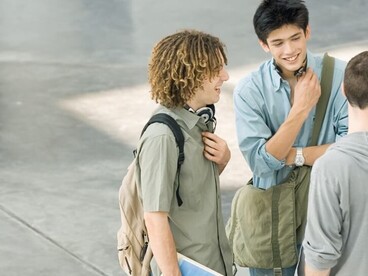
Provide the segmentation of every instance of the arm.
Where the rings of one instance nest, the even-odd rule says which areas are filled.
[[[320,95],[320,87],[317,76],[309,69],[305,75],[301,77],[293,90],[293,103],[290,110],[288,106],[286,95],[273,91],[271,86],[263,83],[259,72],[255,75],[250,76],[241,81],[234,91],[234,104],[236,119],[236,125],[239,147],[254,175],[261,177],[269,175],[283,168],[286,164],[290,165],[294,163],[295,157],[295,151],[292,147],[306,119],[318,100]],[[310,153],[311,157],[310,163],[315,161],[317,155],[316,148],[312,148]],[[324,152],[325,148],[320,148],[320,152]],[[267,83],[271,82],[271,79],[267,78]]]
[[[176,248],[173,236],[168,221],[168,215],[175,193],[174,184],[177,171],[177,155],[178,149],[173,135],[167,135],[168,130],[166,125],[162,124],[153,124],[147,128],[143,136],[138,158],[137,181],[141,188],[141,194],[144,211],[144,217],[152,250],[158,265],[164,276],[171,275],[180,275],[177,258]],[[151,134],[154,128],[156,135]]]
[[[328,139],[330,143],[337,141],[341,137],[347,134],[348,126],[348,116],[347,99],[343,94],[341,90],[341,84],[343,76],[343,70],[339,66],[337,67],[341,69],[335,69],[335,73],[334,82],[332,89],[330,99],[331,97],[332,104],[326,116],[331,116],[330,121],[330,125],[333,127],[335,134],[334,140],[331,136]],[[325,145],[315,146],[303,148],[303,153],[305,160],[305,164],[312,166],[315,160],[325,153],[325,152],[331,144],[323,144]],[[291,165],[294,163],[296,151],[296,148],[291,148],[286,159],[286,164]]]
[[[345,165],[339,165],[340,156],[330,151],[319,159],[313,167],[311,175],[310,187],[308,203],[307,224],[303,244],[303,251],[305,258],[305,266],[310,272],[317,273],[312,270],[319,270],[326,273],[337,264],[342,254],[343,242],[343,237],[341,233],[349,230],[343,228],[343,213],[345,210],[341,209],[342,205],[341,203],[344,196],[340,183],[341,180],[345,178],[339,173]],[[309,274],[312,275],[320,275],[318,274]]]
[[[328,148],[331,144],[323,144],[325,145],[307,147],[303,148],[303,155],[305,159],[305,165],[307,165],[312,166],[317,159],[325,153]],[[292,147],[289,152],[287,156],[285,164],[288,165],[293,165],[295,160],[296,152],[296,148]]]
[[[178,265],[177,254],[174,240],[168,221],[168,216],[166,212],[145,212],[144,216],[149,238],[150,239],[151,247],[157,263],[163,275],[164,276],[170,275],[177,276],[181,275]]]
[[[204,146],[204,155],[208,160],[212,161],[217,164],[220,174],[222,173],[229,161],[231,157],[231,153],[227,144],[225,140],[222,139],[218,136],[217,135],[210,132],[203,132],[202,134]]]
[[[290,111],[285,121],[271,138],[266,142],[266,151],[279,160],[283,160],[287,158],[293,145],[296,138],[304,122],[315,105],[316,105],[321,94],[321,90],[317,75],[309,68],[305,74],[301,76],[295,87],[293,97],[293,103]],[[312,148],[309,150],[312,151],[316,149]]]
[[[241,80],[241,81],[234,90],[234,98],[233,96],[235,116],[236,131],[239,148],[254,175],[260,176],[269,174],[284,167],[284,162],[268,155],[265,149],[265,145],[268,139],[274,134],[270,127],[270,122],[273,123],[268,110],[265,106],[266,100],[270,98],[271,94],[264,95],[263,90],[268,91],[266,86],[259,88],[257,77],[249,76],[248,77]]]
[[[310,266],[306,264],[305,267],[305,276],[329,276],[330,274],[330,269],[324,270],[316,270],[311,267]]]

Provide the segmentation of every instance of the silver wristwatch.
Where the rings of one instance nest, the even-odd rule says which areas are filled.
[[[299,146],[296,150],[295,164],[295,165],[299,167],[299,166],[303,166],[305,162],[305,157],[304,159],[302,148],[300,147]]]

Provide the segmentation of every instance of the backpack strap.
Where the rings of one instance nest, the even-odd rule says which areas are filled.
[[[323,66],[321,76],[321,95],[317,104],[315,117],[312,137],[310,145],[311,146],[317,145],[318,138],[323,121],[330,96],[332,87],[332,83],[334,70],[334,58],[325,53],[323,59]]]
[[[170,128],[173,133],[175,137],[176,142],[179,148],[179,154],[177,164],[178,186],[176,191],[176,195],[178,203],[180,207],[183,203],[179,193],[180,181],[180,170],[185,158],[184,153],[184,140],[185,142],[184,136],[180,127],[176,120],[169,115],[165,113],[159,113],[154,115],[153,115],[144,127],[141,133],[141,137],[143,134],[148,126],[154,123],[161,123],[165,124]]]

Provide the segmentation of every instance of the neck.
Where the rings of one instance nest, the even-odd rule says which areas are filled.
[[[298,70],[294,71],[282,70],[280,66],[276,64],[275,58],[273,61],[275,68],[282,78],[289,82],[290,83],[296,82],[301,75],[307,70],[307,56],[305,56],[305,58],[301,66]]]
[[[197,105],[199,104],[195,102],[197,101],[195,101],[191,100],[187,102],[186,105],[188,107],[195,111],[196,111],[200,108],[204,106]]]
[[[294,76],[294,73],[292,72],[289,73],[291,74],[284,73],[286,74],[282,74],[282,78],[288,82],[291,88],[294,88],[296,84],[298,79],[296,78],[298,77]]]
[[[368,107],[362,110],[357,107],[351,107],[350,104],[348,108],[349,118],[348,116],[349,124],[349,129],[348,133],[361,132],[368,132]]]

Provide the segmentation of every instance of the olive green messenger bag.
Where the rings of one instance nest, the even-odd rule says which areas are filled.
[[[237,191],[233,199],[231,209],[231,216],[226,226],[226,230],[234,256],[234,261],[238,266],[266,269],[274,269],[275,275],[281,275],[281,269],[293,266],[297,263],[298,257],[297,245],[301,244],[304,234],[306,220],[311,166],[302,166],[293,168],[286,181],[265,190],[254,187],[252,179],[244,186]],[[331,91],[334,68],[334,58],[327,55],[327,52],[323,58],[323,66],[321,80],[321,95],[316,108],[316,114],[310,146],[317,145],[317,141],[322,124]]]

